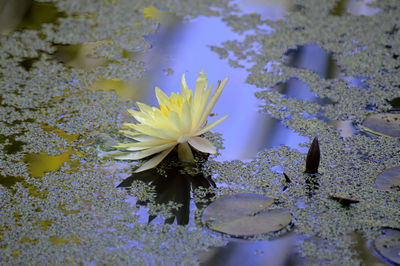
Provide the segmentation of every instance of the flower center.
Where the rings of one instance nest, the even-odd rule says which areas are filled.
[[[188,141],[190,137],[190,136],[189,134],[185,134],[185,135],[179,137],[177,141],[179,143],[184,143]]]

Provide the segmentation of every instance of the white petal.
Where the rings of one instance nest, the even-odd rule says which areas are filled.
[[[206,139],[199,137],[191,137],[188,142],[190,145],[201,152],[205,153],[214,154],[216,153],[216,150],[212,143],[210,142]]]
[[[159,152],[163,151],[172,147],[176,146],[176,144],[174,141],[173,143],[169,143],[151,148],[147,149],[147,150],[132,152],[125,155],[117,156],[116,155],[115,159],[122,160],[136,160],[144,158]]]
[[[135,169],[135,173],[147,170],[155,167],[171,152],[174,147],[171,147],[171,148],[164,151],[155,156],[146,162],[142,165],[136,170]]]
[[[226,119],[228,115],[225,116],[215,121],[210,124],[209,124],[202,128],[196,133],[195,132],[195,136],[201,135],[202,134],[208,131],[212,128],[216,126],[222,122],[222,121]]]
[[[179,160],[183,161],[184,162],[194,162],[194,158],[190,147],[187,142],[183,143],[180,143],[178,146],[178,156]]]

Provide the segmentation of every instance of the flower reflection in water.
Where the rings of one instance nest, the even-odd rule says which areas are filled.
[[[124,187],[129,189],[135,181],[141,181],[153,187],[156,195],[152,201],[150,197],[146,200],[138,199],[136,204],[143,206],[147,206],[151,201],[158,205],[167,205],[171,202],[180,206],[179,207],[171,210],[172,216],[165,219],[165,223],[170,224],[174,223],[175,219],[178,225],[185,225],[189,223],[191,194],[195,194],[196,189],[202,189],[215,188],[216,186],[215,182],[208,176],[193,166],[183,165],[182,163],[176,164],[178,162],[170,162],[167,157],[167,162],[169,162],[169,167],[164,169],[165,163],[159,167],[140,172],[135,172],[130,176],[121,182],[117,187]],[[211,192],[208,192],[203,195],[204,199],[200,202],[195,202],[197,208],[201,209],[210,203],[210,199],[215,195]],[[149,214],[148,223],[149,223],[157,217],[156,215]]]

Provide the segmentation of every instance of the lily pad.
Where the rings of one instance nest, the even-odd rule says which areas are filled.
[[[292,215],[288,209],[266,209],[273,203],[273,199],[259,194],[243,193],[229,195],[219,198],[209,205],[204,211],[202,215],[202,223],[206,225],[212,230],[230,235],[236,237],[247,237],[279,231],[291,223]]]
[[[375,249],[377,253],[387,260],[387,261],[396,265],[400,265],[400,230],[388,228],[384,229],[384,234],[383,234],[375,239],[373,243]]]
[[[400,166],[394,166],[396,167],[389,168],[377,175],[375,182],[375,187],[382,190],[391,191],[399,191],[400,189]]]
[[[372,114],[367,116],[362,123],[361,127],[365,130],[377,135],[379,135],[396,138],[400,138],[400,113],[383,113],[381,114]]]

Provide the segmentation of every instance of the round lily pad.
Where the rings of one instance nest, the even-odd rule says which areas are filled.
[[[384,230],[384,234],[383,234],[375,239],[373,243],[374,247],[378,254],[385,258],[388,261],[393,264],[398,265],[400,264],[400,230],[392,229],[388,229],[390,228]]]
[[[383,113],[381,114],[372,114],[367,116],[362,123],[361,127],[365,130],[377,135],[380,135],[397,138],[400,138],[400,113]]]
[[[205,209],[202,215],[202,223],[206,225],[212,230],[228,234],[235,237],[248,237],[278,231],[290,224],[292,219],[292,215],[288,209],[266,209],[273,203],[273,199],[259,194],[243,193],[238,193],[225,196],[216,200]]]
[[[400,189],[400,166],[396,166],[396,167],[389,168],[377,175],[375,182],[375,187],[382,190],[393,191],[399,191]]]

